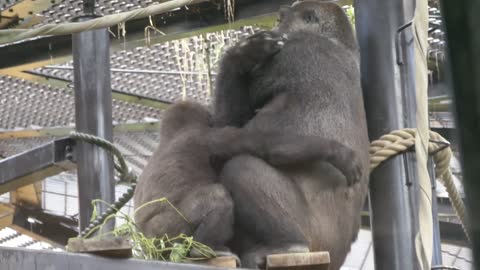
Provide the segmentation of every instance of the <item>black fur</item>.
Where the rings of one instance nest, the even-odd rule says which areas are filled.
[[[181,233],[194,236],[194,239],[208,245],[216,251],[224,254],[229,252],[226,243],[233,235],[233,200],[222,184],[218,183],[218,172],[210,165],[210,158],[215,157],[223,161],[243,153],[254,155],[275,166],[292,165],[313,160],[327,160],[341,169],[352,179],[358,177],[361,172],[361,163],[357,159],[347,167],[342,167],[346,160],[354,153],[343,145],[314,136],[306,136],[275,134],[268,132],[258,132],[252,133],[248,130],[232,127],[212,128],[208,111],[200,104],[189,102],[180,102],[167,109],[163,115],[160,137],[160,143],[140,177],[134,196],[134,203],[136,208],[135,221],[140,230],[148,237],[176,236]],[[278,99],[264,107],[263,113],[275,111],[284,106],[286,100]],[[179,213],[167,202],[147,204],[160,198],[165,198],[178,209]],[[344,153],[351,153],[344,156],[334,155],[338,149],[344,149]],[[302,143],[292,144],[294,140]]]
[[[237,156],[227,162],[221,173],[220,180],[229,191],[233,199],[235,212],[235,236],[230,245],[241,257],[245,267],[262,267],[266,254],[290,251],[325,250],[330,251],[331,261],[330,269],[339,269],[348,253],[360,227],[360,213],[368,190],[369,145],[362,93],[360,84],[359,55],[353,32],[347,17],[339,5],[305,0],[280,11],[280,25],[270,32],[262,32],[237,45],[227,52],[221,63],[215,96],[215,126],[220,127],[230,125],[244,128],[252,133],[315,135],[348,147],[331,151],[336,156],[344,156],[342,165],[325,162],[308,162],[285,166],[274,166],[260,158],[247,155]],[[352,179],[346,173],[350,169],[336,170],[340,167],[348,168],[351,164],[349,158],[360,160],[361,173]],[[269,110],[262,110],[264,104],[275,103],[277,99],[287,100],[282,106]],[[289,145],[291,153],[301,142],[292,140]],[[336,148],[333,143],[327,149]]]

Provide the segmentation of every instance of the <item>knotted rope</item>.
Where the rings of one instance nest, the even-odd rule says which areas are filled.
[[[468,223],[465,212],[465,206],[459,193],[454,183],[452,174],[450,168],[450,162],[452,154],[449,142],[436,132],[430,131],[429,132],[430,141],[429,139],[428,151],[430,155],[433,155],[433,159],[435,163],[435,170],[436,176],[440,179],[441,183],[445,186],[454,210],[460,220],[467,239],[471,240],[466,227]],[[404,152],[414,146],[417,133],[416,129],[404,129],[394,131],[389,134],[383,136],[379,139],[372,142],[370,146],[370,171],[372,171],[382,162],[396,155]]]
[[[449,142],[436,132],[430,131],[429,134],[430,138],[428,148],[429,155],[432,155],[435,163],[435,171],[437,176],[445,187],[447,191],[454,210],[460,220],[467,239],[471,239],[466,228],[467,223],[464,204],[460,195],[454,184],[453,177],[450,168],[450,162],[452,154]],[[126,204],[133,196],[136,185],[136,177],[130,171],[120,151],[111,143],[101,138],[92,135],[75,132],[71,132],[71,138],[94,144],[103,148],[113,155],[116,159],[115,168],[119,171],[121,180],[132,183],[131,187],[110,207],[87,226],[79,235],[86,235],[92,229],[102,223],[106,217],[113,214]],[[416,129],[404,129],[391,132],[372,142],[369,149],[370,159],[370,171],[372,171],[384,161],[408,150],[415,145]]]

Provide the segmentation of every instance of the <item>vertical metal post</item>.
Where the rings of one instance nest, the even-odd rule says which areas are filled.
[[[74,66],[75,105],[76,131],[87,133],[112,141],[113,137],[112,124],[112,103],[110,79],[110,62],[109,51],[110,43],[108,29],[102,29],[73,34],[72,39],[72,46]],[[78,167],[79,213],[80,231],[87,227],[92,215],[93,208],[91,204],[92,200],[99,199],[108,203],[114,203],[114,181],[113,160],[107,152],[98,146],[79,142],[77,162]],[[84,3],[85,11],[93,12],[94,1],[86,0]],[[113,220],[104,227],[103,231],[113,230],[114,225]],[[102,212],[109,207],[103,203],[99,203],[96,208]],[[79,21],[83,21],[95,18],[91,14],[76,19]]]
[[[416,109],[415,90],[414,50],[412,28],[410,23],[413,17],[414,0],[356,0],[355,5],[356,30],[361,52],[361,61],[362,83],[369,128],[369,135],[371,139],[376,139],[390,131],[408,127],[416,127],[415,113]],[[370,191],[369,198],[371,213],[372,234],[374,246],[375,269],[401,270],[406,269],[421,269],[421,263],[418,259],[415,247],[415,238],[418,233],[418,214],[417,210],[418,186],[415,154],[408,153],[391,159],[380,166],[371,174]]]
[[[450,82],[453,87],[458,135],[460,144],[463,177],[469,217],[469,229],[472,240],[475,269],[480,269],[480,216],[479,212],[480,200],[480,128],[480,34],[478,27],[480,23],[480,2],[476,0],[448,1],[441,0],[442,13],[445,21],[451,76]]]

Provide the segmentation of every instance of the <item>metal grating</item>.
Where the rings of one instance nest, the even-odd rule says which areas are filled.
[[[433,128],[448,128],[452,129],[455,128],[455,120],[453,114],[450,112],[431,112],[430,114],[429,112],[430,123],[430,127]]]
[[[22,2],[22,0],[0,0],[0,11],[2,11],[8,8],[9,7],[14,5],[20,2]]]
[[[82,0],[63,0],[59,3],[54,5],[40,14],[41,15],[46,17],[42,24],[49,23],[58,23],[70,21],[71,19],[75,17],[83,14]],[[106,15],[133,10],[138,8],[145,7],[159,1],[147,0],[127,0],[129,1],[115,0],[110,1],[108,0],[97,0],[96,5],[95,12],[100,15]]]
[[[159,137],[158,132],[122,132],[114,134],[114,143],[120,150],[125,157],[128,164],[137,175],[140,174],[143,168],[159,143]],[[5,156],[11,156],[31,149],[35,147],[53,140],[60,137],[36,137],[34,138],[20,138],[4,139],[0,140],[0,148],[4,153]]]
[[[38,127],[74,126],[74,103],[73,90],[53,87],[7,76],[0,75],[0,83],[1,87],[0,94],[0,130],[10,130],[19,128]],[[130,121],[140,121],[146,118],[158,118],[160,111],[154,108],[135,104],[131,104],[121,101],[113,100],[112,109],[113,121],[117,123],[124,123]]]
[[[53,214],[58,215],[74,217],[78,215],[78,192],[77,177],[75,173],[67,172],[45,179],[42,183],[42,208],[47,211]],[[115,197],[117,199],[126,192],[129,186],[121,185],[117,185],[115,188]],[[129,215],[133,214],[133,200],[130,200],[124,207],[119,210],[123,213]],[[122,220],[118,219],[117,223],[121,225]]]
[[[28,236],[22,234],[9,227],[5,227],[7,228],[0,229],[0,246],[9,247],[18,247],[30,249],[44,249],[56,251],[62,251],[58,248],[55,248],[51,245],[45,242],[38,241]]]
[[[437,87],[438,83],[444,80],[444,73],[443,68],[445,64],[446,53],[445,55],[446,49],[445,33],[443,30],[441,14],[438,5],[432,1],[429,6],[428,13],[429,11],[429,28],[427,56],[428,61],[430,89],[434,88],[430,86]],[[430,95],[435,94],[431,92],[433,91],[428,91]]]
[[[208,105],[215,80],[215,71],[221,56],[225,49],[239,40],[261,30],[250,25],[236,30],[229,30],[206,34],[206,38],[198,36],[153,45],[149,47],[140,47],[130,50],[114,52],[111,56],[112,89],[127,93],[148,97],[160,100],[174,102],[185,98],[194,100]],[[36,68],[33,72],[60,79],[73,80],[72,60],[60,66]],[[210,64],[211,76],[208,76],[208,68]]]
[[[352,245],[351,250],[340,270],[374,270],[373,244],[372,239],[371,231],[362,229],[359,232],[357,240]],[[444,266],[450,266],[465,270],[473,270],[472,253],[470,249],[464,247],[446,244],[441,244],[442,256]]]

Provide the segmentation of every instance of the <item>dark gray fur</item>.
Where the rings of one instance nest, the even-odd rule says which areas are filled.
[[[214,108],[215,125],[219,127],[231,125],[244,128],[252,133],[293,134],[318,136],[348,146],[353,152],[351,159],[359,158],[362,172],[358,178],[351,181],[330,163],[323,161],[285,166],[273,166],[260,158],[248,155],[236,156],[225,164],[219,178],[233,198],[235,217],[235,236],[230,245],[241,257],[243,265],[247,267],[263,267],[266,254],[290,251],[329,251],[331,258],[330,269],[335,270],[340,268],[360,228],[360,213],[367,194],[369,162],[367,128],[360,80],[358,47],[349,20],[340,7],[333,3],[303,1],[281,10],[279,26],[271,31],[257,34],[231,48],[223,58],[217,80]],[[272,110],[262,111],[264,104],[275,103],[278,98],[286,100],[283,105]],[[344,156],[344,150],[338,149],[335,154]],[[295,142],[291,141],[291,149],[295,148]]]
[[[258,132],[252,133],[248,130],[234,127],[212,128],[210,113],[200,104],[189,102],[180,102],[170,107],[164,112],[160,135],[160,143],[139,178],[134,197],[134,203],[137,210],[134,218],[139,229],[148,237],[176,236],[182,233],[194,236],[194,239],[208,245],[217,252],[229,253],[225,243],[232,238],[233,230],[233,200],[222,184],[218,183],[218,171],[211,166],[210,161],[214,157],[222,161],[243,153],[254,155],[275,166],[303,163],[313,160],[327,160],[336,166],[352,179],[358,178],[361,171],[361,163],[357,159],[345,166],[346,162],[354,153],[347,147],[335,142],[314,136],[300,136],[292,134],[275,134],[268,132]],[[284,106],[286,100],[278,99],[264,107],[263,113],[275,111]],[[159,202],[143,207],[146,203],[165,197],[185,217],[183,217],[167,202]],[[338,148],[345,155],[337,155]]]

